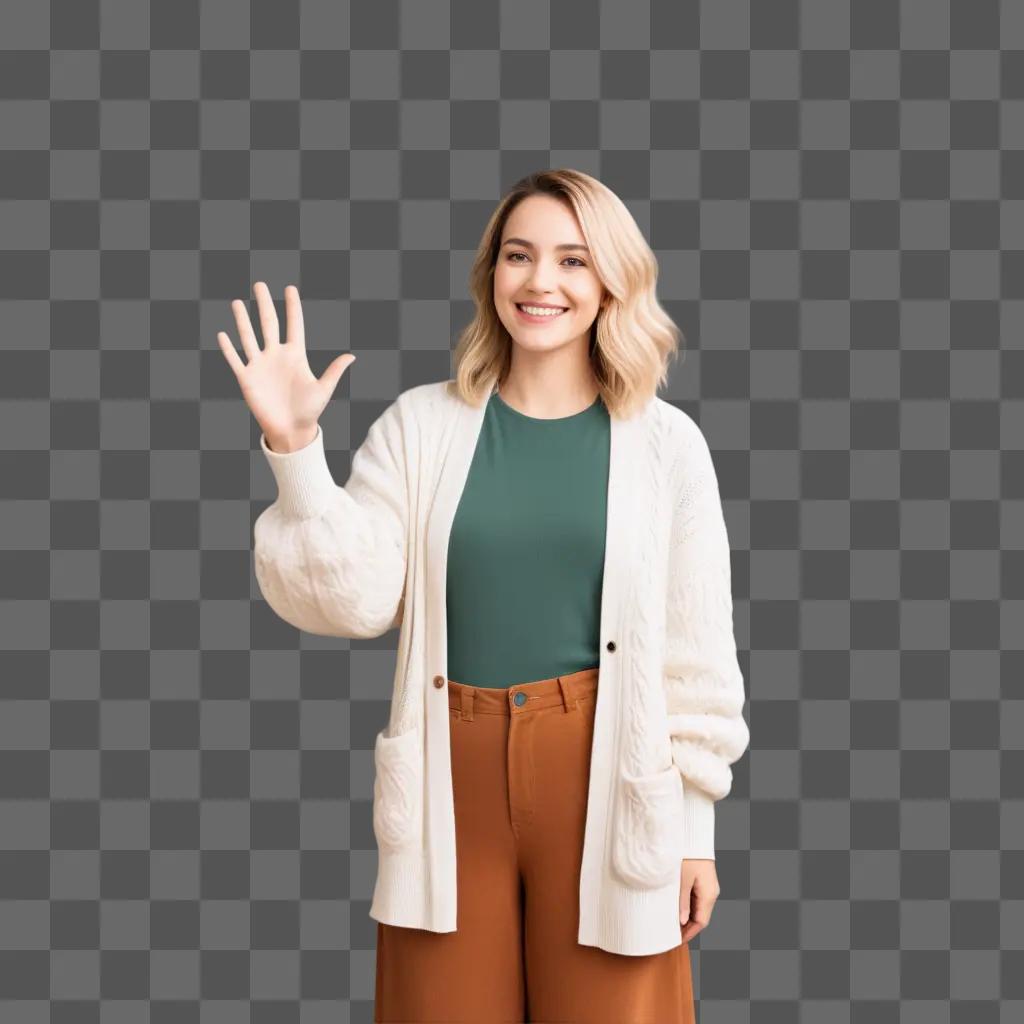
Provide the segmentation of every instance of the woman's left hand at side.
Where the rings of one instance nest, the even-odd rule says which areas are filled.
[[[681,866],[681,879],[679,913],[682,930],[682,943],[687,943],[707,925],[720,890],[714,859],[683,859]]]

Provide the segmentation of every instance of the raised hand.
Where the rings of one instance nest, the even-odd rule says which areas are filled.
[[[334,359],[319,379],[312,373],[308,362],[300,297],[296,286],[285,287],[287,338],[280,341],[278,319],[269,289],[264,282],[256,282],[253,287],[259,313],[264,345],[260,348],[244,302],[236,299],[231,305],[247,362],[242,362],[227,332],[218,332],[217,339],[225,358],[235,374],[245,401],[262,429],[271,450],[284,453],[306,446],[316,437],[319,417],[331,398],[344,372],[356,357],[348,352]]]

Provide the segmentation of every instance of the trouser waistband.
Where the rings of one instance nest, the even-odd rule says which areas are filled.
[[[471,721],[474,714],[496,714],[510,717],[560,705],[568,712],[575,709],[579,700],[593,695],[597,690],[599,668],[595,666],[572,673],[513,685],[506,688],[480,687],[448,679],[449,707],[460,712],[463,720]]]

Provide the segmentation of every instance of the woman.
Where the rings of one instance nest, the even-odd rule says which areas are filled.
[[[711,453],[693,419],[656,396],[679,333],[655,299],[656,262],[626,206],[594,177],[565,169],[542,172],[517,182],[494,211],[481,241],[470,281],[477,315],[458,340],[454,380],[407,389],[372,424],[344,488],[336,485],[326,463],[318,419],[354,356],[342,354],[317,381],[307,364],[298,291],[285,289],[288,339],[282,343],[267,286],[254,287],[265,343],[259,349],[242,301],[232,304],[247,361],[244,365],[224,332],[217,337],[255,417],[280,494],[254,525],[256,572],[262,594],[283,619],[314,634],[365,638],[401,626],[389,725],[376,737],[373,820],[380,856],[371,914],[378,922],[376,1021],[694,1021],[688,941],[706,925],[719,890],[714,861],[714,802],[731,790],[731,766],[749,744],[733,633],[729,547]]]

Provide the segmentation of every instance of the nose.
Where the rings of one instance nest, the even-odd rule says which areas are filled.
[[[533,269],[529,277],[529,286],[531,290],[547,293],[553,290],[553,269],[543,260],[536,260],[533,265]]]

